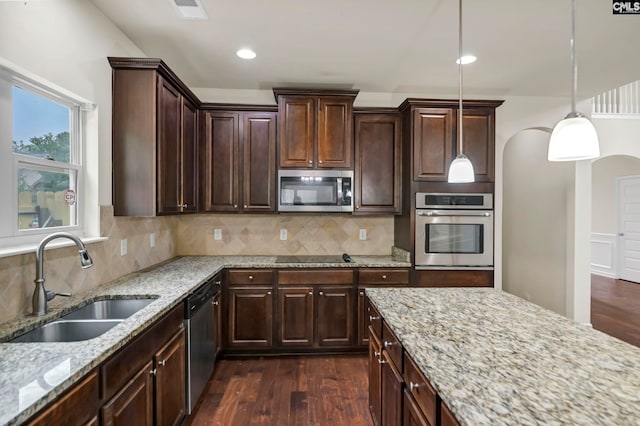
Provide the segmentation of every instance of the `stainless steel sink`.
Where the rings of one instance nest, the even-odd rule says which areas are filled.
[[[150,298],[142,298],[138,299],[115,299],[94,301],[52,322],[44,324],[33,330],[9,341],[17,343],[32,342],[70,342],[88,340],[99,336],[127,318],[145,307],[156,299]]]
[[[87,340],[99,336],[124,320],[75,320],[73,321],[60,320],[45,324],[27,333],[10,341],[15,343],[36,342],[70,342]]]
[[[137,312],[155,300],[148,297],[148,299],[116,299],[95,301],[66,315],[61,319],[65,320],[104,319],[125,319]]]

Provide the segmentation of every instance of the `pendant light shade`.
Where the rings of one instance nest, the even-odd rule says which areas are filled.
[[[458,112],[459,116],[458,121],[459,127],[457,140],[459,148],[458,154],[449,167],[447,182],[451,183],[470,183],[475,181],[474,167],[468,157],[463,154],[463,95],[462,91],[463,81],[463,76],[462,72],[463,60],[458,60],[459,80],[459,105]],[[462,0],[459,0],[459,47],[458,58],[462,58]]]
[[[575,48],[575,28],[576,0],[572,0],[572,26],[571,51],[572,71],[571,112],[562,120],[555,125],[550,138],[548,150],[548,161],[573,161],[597,158],[600,154],[599,143],[597,133],[593,125],[590,120],[576,110],[577,74],[577,68]]]
[[[475,177],[474,170],[473,166],[470,160],[463,154],[459,154],[453,161],[449,167],[448,178],[448,182],[453,183],[470,183],[475,181]]]

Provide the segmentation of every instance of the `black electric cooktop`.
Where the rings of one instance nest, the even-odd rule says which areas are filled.
[[[276,263],[344,263],[342,255],[300,255],[296,256],[276,256]]]

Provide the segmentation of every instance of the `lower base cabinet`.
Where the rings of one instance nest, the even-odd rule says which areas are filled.
[[[185,374],[185,334],[184,329],[180,329],[169,342],[154,355],[154,366],[155,414],[155,425],[163,425],[171,426],[180,424],[186,413],[185,408],[186,403]]]
[[[374,424],[378,426],[381,424],[382,416],[381,384],[382,368],[382,361],[380,357],[381,347],[381,343],[379,338],[370,325],[369,330],[370,335],[369,342],[369,408]]]
[[[410,394],[407,389],[405,389],[403,399],[403,426],[435,426],[431,425],[422,413],[413,398]]]
[[[151,426],[153,423],[153,387],[152,362],[148,361],[139,371],[101,410],[102,422],[103,426],[124,426],[133,424],[143,426]]]

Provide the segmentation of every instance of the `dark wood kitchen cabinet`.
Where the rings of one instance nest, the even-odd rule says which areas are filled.
[[[411,159],[409,163],[412,169],[412,181],[446,182],[450,164],[458,153],[458,101],[453,101],[409,98],[400,106],[408,132],[403,136],[404,142],[411,145]],[[504,101],[478,100],[464,101],[464,112],[463,129],[464,133],[463,152],[468,156],[474,167],[476,182],[494,183],[495,123],[495,110]]]
[[[275,168],[276,142],[276,113],[265,111],[204,111],[203,116],[204,125],[203,172],[203,210],[210,212],[274,212],[276,208],[276,172]]]
[[[92,372],[86,377],[63,395],[35,418],[27,423],[30,426],[44,426],[60,424],[73,425],[81,425],[90,424],[92,419],[96,419],[98,412],[99,386],[99,378],[97,372]]]
[[[401,120],[399,113],[379,113],[359,112],[354,114],[355,140],[355,168],[354,213],[373,213],[380,214],[401,212]]]
[[[354,322],[355,318],[354,307],[354,271],[350,269],[322,269],[320,270],[285,270],[277,272],[278,298],[278,320],[276,326],[278,333],[278,345],[283,347],[314,348],[346,348],[354,345]]]
[[[274,305],[272,270],[248,270],[234,270],[228,271],[227,280],[227,336],[226,343],[228,348],[263,349],[273,347],[273,319]]]
[[[279,119],[279,168],[342,168],[351,169],[353,165],[353,146],[352,119],[353,103],[358,91],[290,89],[286,88],[273,88],[274,94],[278,103]]]
[[[149,58],[117,58],[110,57],[109,61],[113,70],[112,111],[112,137],[113,195],[114,215],[119,216],[149,216],[196,212],[198,207],[197,192],[198,181],[197,156],[197,112],[198,99],[161,60]]]
[[[383,348],[382,353],[381,390],[382,418],[381,425],[401,425],[403,418],[402,404],[403,400],[403,380],[398,368],[391,359],[388,351]]]
[[[145,426],[149,426],[153,425],[153,389],[152,362],[150,361],[137,371],[137,373],[108,403],[103,406],[101,412],[102,424],[105,426],[125,426],[133,424]]]
[[[180,424],[186,413],[185,408],[186,400],[185,377],[185,334],[184,329],[180,329],[169,342],[154,355],[155,401],[155,424],[163,426],[177,425]]]
[[[405,388],[403,398],[403,426],[433,426],[424,416],[417,405],[415,401],[411,396],[407,389]]]
[[[382,415],[382,401],[381,396],[382,384],[381,380],[382,372],[381,345],[380,336],[371,325],[368,330],[370,335],[369,342],[369,409],[375,425],[381,425]]]

